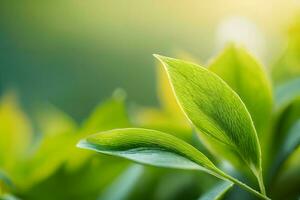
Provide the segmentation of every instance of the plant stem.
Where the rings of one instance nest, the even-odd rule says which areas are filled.
[[[265,186],[264,185],[262,173],[262,170],[260,170],[260,171],[257,178],[258,180],[259,185],[261,193],[264,195],[266,195]]]
[[[251,193],[255,195],[261,199],[268,200],[270,200],[270,198],[268,198],[265,194],[261,193],[260,193],[254,189],[243,183],[233,177],[228,175],[222,171],[221,170],[219,171],[218,169],[217,173],[226,179],[231,181],[242,188]]]

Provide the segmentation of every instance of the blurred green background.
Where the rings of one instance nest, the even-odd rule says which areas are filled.
[[[119,1],[112,0],[64,1],[53,0],[49,1],[10,1],[1,0],[0,5],[0,94],[9,89],[16,90],[26,108],[30,108],[40,102],[50,102],[79,119],[86,115],[100,100],[110,96],[114,88],[123,88],[127,93],[129,99],[142,105],[153,105],[157,103],[155,88],[155,61],[152,54],[157,53],[175,57],[187,52],[201,62],[205,63],[221,49],[225,42],[234,38],[243,42],[267,64],[274,62],[273,58],[281,54],[273,49],[284,49],[285,43],[283,38],[286,28],[300,5],[300,0],[264,0],[241,1],[235,0],[186,1],[166,0],[141,1],[137,0]]]

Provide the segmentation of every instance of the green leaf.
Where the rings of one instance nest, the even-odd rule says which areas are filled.
[[[299,88],[300,82],[300,78],[298,78],[287,82],[281,85],[276,88],[275,93],[276,106],[277,110],[279,110],[283,107],[290,103],[292,100],[298,96],[300,96],[300,86]]]
[[[272,166],[272,170],[270,174],[273,179],[275,178],[276,174],[278,174],[282,166],[285,162],[293,153],[300,143],[300,96],[291,101],[288,105],[285,106],[283,110],[279,113],[279,117],[276,122],[275,132],[276,136],[273,139],[272,143],[277,147],[277,151],[273,150],[273,154],[276,155],[275,160]]]
[[[65,134],[63,133],[75,132],[76,129],[77,131],[77,125],[75,121],[68,115],[61,110],[54,106],[50,104],[37,108],[39,109],[36,112],[36,122],[37,120],[38,131],[43,134],[43,136],[47,137],[48,135]]]
[[[73,148],[79,139],[88,135],[96,132],[103,131],[115,128],[121,128],[130,127],[130,123],[128,119],[127,110],[125,104],[125,98],[126,96],[123,90],[118,89],[114,93],[112,97],[105,101],[100,103],[91,113],[89,117],[85,120],[76,137],[72,144]],[[69,170],[75,170],[83,164],[90,157],[90,153],[88,152],[79,151],[77,148],[74,148],[72,154],[77,156],[69,157],[67,166]]]
[[[112,155],[125,158],[139,163],[161,167],[165,167],[195,170],[201,170],[220,178],[229,180],[239,185],[245,189],[255,194],[261,198],[268,198],[254,190],[218,169],[206,156],[189,144],[171,135],[159,131],[137,128],[129,128],[127,129],[117,129],[96,134],[89,136],[85,139],[80,141],[77,146],[81,148],[88,149],[105,154]]]
[[[29,149],[31,143],[32,135],[32,129],[31,124],[27,116],[20,107],[17,97],[15,93],[7,93],[1,98],[0,103],[0,167],[10,173],[11,170],[18,166],[17,162],[25,156]]]
[[[221,182],[215,185],[212,189],[207,192],[197,200],[220,200],[224,196],[226,192],[232,188],[233,184],[232,182],[224,181]]]
[[[270,193],[274,198],[279,199],[296,199],[299,197],[300,175],[300,147],[298,147],[289,157],[288,159],[281,168],[280,172],[272,184],[270,189]]]
[[[272,68],[272,77],[276,86],[279,85],[283,84],[288,81],[299,78],[300,76],[300,36],[299,38],[300,32],[300,18],[298,14],[290,26],[289,28],[287,38],[288,36],[288,44],[286,49],[278,61]]]
[[[170,84],[168,80],[168,76],[165,70],[164,70],[161,65],[157,66],[158,88],[158,96],[160,101],[162,105],[163,110],[168,114],[174,118],[180,123],[184,123],[187,124],[187,121],[183,112],[180,107],[172,90],[171,84]]]
[[[127,199],[130,193],[136,185],[138,181],[141,177],[142,176],[144,171],[144,167],[140,165],[132,165],[119,176],[104,192],[98,199],[99,200],[108,200],[106,199],[112,200]]]
[[[261,65],[256,61],[256,59],[245,50],[234,45],[230,45],[209,65],[209,69],[223,79],[239,96],[245,104],[253,120],[256,129],[258,133],[259,139],[266,135],[266,131],[270,128],[270,124],[272,111],[272,94],[270,81],[269,81],[265,71]],[[260,143],[264,145],[264,142]]]
[[[152,165],[160,167],[167,167],[185,169],[200,169],[196,162],[199,164],[209,169],[215,169],[215,166],[202,154],[187,144],[173,136],[158,131],[136,128],[129,128],[127,129],[117,129],[110,131],[104,132],[87,137],[86,140],[82,140],[78,145],[80,147],[111,155],[122,157],[144,164]],[[194,161],[192,157],[192,152],[197,159]]]
[[[168,132],[175,136],[180,138],[188,142],[191,142],[192,138],[192,128],[189,123],[188,124],[186,118],[185,121],[178,120],[178,118],[171,115],[161,110],[153,108],[139,108],[132,116],[132,121],[135,126],[143,128],[153,129],[165,132]]]
[[[236,151],[259,179],[261,172],[261,152],[255,128],[249,113],[243,102],[235,92],[219,77],[206,69],[195,64],[180,60],[156,55],[156,56],[164,65],[167,71],[175,93],[182,108],[192,123],[202,132],[210,136],[226,145],[230,148]]]
[[[278,113],[278,117],[276,120],[276,124],[275,131],[276,137],[273,138],[273,142],[272,142],[275,146],[282,147],[284,140],[285,142],[288,136],[289,138],[289,134],[292,129],[292,128],[297,122],[300,118],[300,96],[296,98],[295,98],[291,101]],[[275,154],[278,152],[274,152]]]
[[[81,130],[82,134],[87,134],[94,133],[99,131],[108,130],[114,128],[119,128],[128,127],[129,123],[126,109],[124,103],[126,95],[123,90],[119,89],[117,89],[114,93],[112,98],[111,98],[106,101],[101,103],[94,109],[90,115],[85,121],[82,126]]]
[[[275,170],[279,170],[280,166],[287,160],[288,160],[288,157],[293,154],[293,153],[300,145],[300,117],[297,122],[292,126],[285,140],[282,145],[278,154],[277,153],[277,158],[273,166]]]
[[[77,127],[76,124],[72,118],[57,108],[51,105],[45,105],[36,111],[36,116],[38,132],[41,133],[39,140],[31,153],[27,158],[22,161],[21,170],[17,171],[14,173],[16,181],[19,187],[23,189],[27,189],[53,175],[56,170],[63,165],[63,164],[67,159],[70,151],[73,147],[76,139],[74,136],[75,131],[77,131]]]

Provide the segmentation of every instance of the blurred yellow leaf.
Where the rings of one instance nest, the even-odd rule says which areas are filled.
[[[16,164],[16,160],[21,159],[26,153],[28,149],[31,142],[32,136],[32,129],[28,118],[25,114],[21,109],[18,102],[16,95],[13,93],[7,93],[1,98],[0,103],[0,167],[8,171]]]

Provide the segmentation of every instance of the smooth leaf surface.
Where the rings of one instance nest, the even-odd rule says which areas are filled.
[[[216,169],[213,163],[204,155],[188,144],[177,138],[168,134],[161,132],[152,130],[136,128],[130,128],[128,129],[117,129],[110,131],[104,132],[87,137],[86,140],[82,140],[78,145],[79,147],[94,150],[102,153],[126,158],[143,164],[147,164],[162,167],[166,167],[186,169],[201,169],[199,165],[210,170]]]
[[[259,139],[266,135],[266,131],[269,129],[272,111],[272,95],[270,82],[265,71],[255,58],[251,55],[244,49],[238,47],[234,45],[230,45],[209,65],[209,69],[220,77],[237,93],[245,104],[253,120],[256,129],[258,133]]]
[[[229,180],[237,184],[252,193],[263,199],[268,199],[268,198],[232,177],[226,174],[217,168],[206,156],[189,144],[171,135],[159,131],[137,128],[128,128],[126,129],[117,129],[96,134],[89,136],[85,139],[80,141],[77,146],[81,148],[87,149],[106,154],[121,157],[140,163],[155,166],[194,170],[201,170],[211,174],[219,178]]]
[[[157,55],[156,57],[163,63],[167,71],[175,93],[180,104],[187,116],[196,127],[202,132],[225,144],[229,147],[237,151],[242,158],[254,172],[256,174],[260,171],[261,163],[261,155],[260,148],[256,132],[251,118],[244,104],[237,94],[221,79],[218,76],[204,68],[192,63]]]
[[[198,199],[199,200],[220,200],[225,195],[227,191],[231,189],[233,185],[233,183],[228,181],[223,181],[217,184],[211,189]]]

